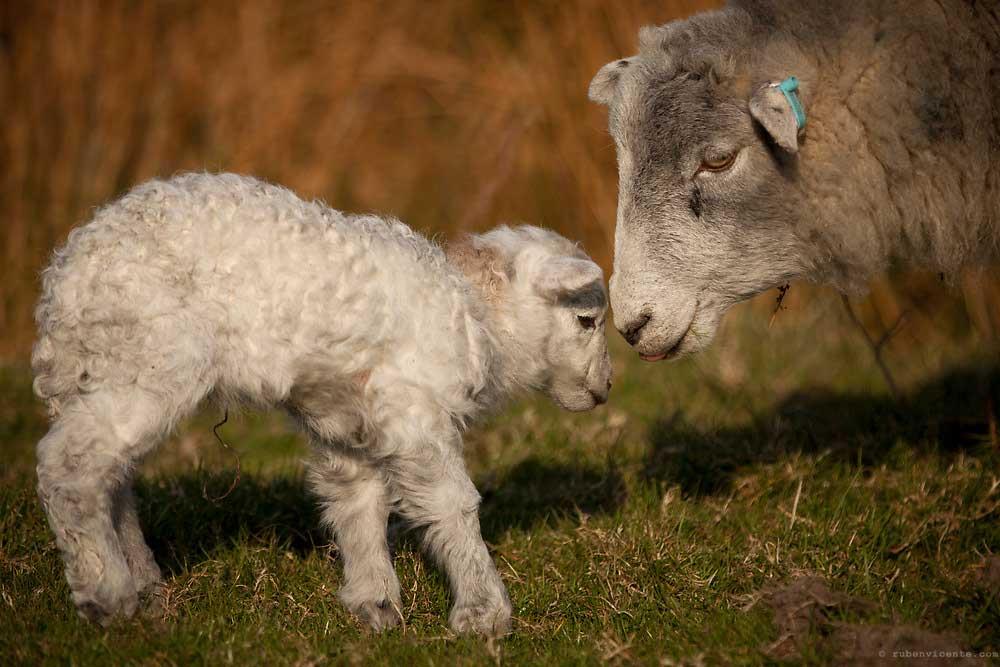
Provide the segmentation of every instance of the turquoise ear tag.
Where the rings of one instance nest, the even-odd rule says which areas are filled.
[[[793,111],[796,121],[798,130],[803,128],[806,123],[806,116],[797,93],[798,87],[798,79],[794,76],[790,76],[778,84],[779,89],[781,90]]]

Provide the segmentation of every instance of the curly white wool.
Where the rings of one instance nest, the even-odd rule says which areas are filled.
[[[540,389],[568,409],[589,409],[606,398],[611,376],[604,337],[605,293],[600,269],[572,244],[554,233],[532,227],[502,228],[464,240],[446,252],[398,221],[369,216],[348,216],[259,180],[235,175],[185,174],[166,181],[151,181],[97,212],[92,222],[75,230],[43,275],[42,297],[35,314],[40,332],[32,358],[36,393],[47,402],[54,424],[38,446],[39,492],[63,555],[74,600],[83,615],[100,622],[131,613],[157,590],[161,574],[142,536],[131,495],[133,466],[207,396],[222,402],[284,407],[302,424],[315,448],[309,476],[340,546],[345,570],[341,599],[354,612],[379,629],[396,623],[402,606],[386,542],[386,520],[391,510],[425,529],[425,544],[449,575],[455,599],[450,621],[455,630],[497,634],[509,630],[511,604],[478,532],[477,495],[461,459],[461,428],[519,387]]]

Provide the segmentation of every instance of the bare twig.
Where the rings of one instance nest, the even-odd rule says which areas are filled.
[[[803,478],[800,477],[798,483],[796,494],[794,500],[790,519],[789,530],[793,528],[796,520],[797,510],[801,495],[803,483]]]
[[[392,596],[388,594],[388,585],[386,581],[385,588],[386,586],[386,598],[390,603],[393,609],[400,621],[401,625],[401,634],[405,636],[406,635],[407,627],[406,620],[401,608],[392,598]]]
[[[228,407],[226,409],[222,420],[213,426],[213,433],[218,442],[226,449],[232,452],[236,461],[236,473],[232,482],[226,492],[220,496],[215,498],[209,498],[206,486],[203,482],[203,497],[207,500],[214,502],[220,501],[226,498],[235,489],[241,478],[241,460],[239,455],[220,435],[218,429],[228,422]]]
[[[900,395],[897,385],[889,369],[882,356],[882,351],[884,347],[898,331],[905,319],[907,312],[902,312],[893,325],[886,330],[878,340],[873,339],[861,321],[855,313],[846,295],[841,295],[842,301],[851,321],[862,334],[872,353],[875,361],[881,372],[894,398],[898,399]]]
[[[779,311],[782,310],[782,304],[785,297],[790,288],[790,284],[786,283],[786,284],[778,288],[778,294],[774,310],[769,321],[769,328],[772,326]]]

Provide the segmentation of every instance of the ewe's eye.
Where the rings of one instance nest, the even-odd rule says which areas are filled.
[[[698,171],[716,173],[725,171],[732,167],[739,152],[734,150],[731,154],[715,157],[705,157],[702,162]]]
[[[594,329],[596,326],[596,322],[594,317],[582,316],[582,315],[577,317],[578,322],[582,328],[587,329]]]

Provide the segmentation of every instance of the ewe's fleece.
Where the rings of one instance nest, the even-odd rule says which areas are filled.
[[[620,182],[614,269],[610,289],[616,322],[643,355],[692,353],[710,343],[722,314],[734,303],[797,278],[821,281],[846,291],[862,289],[870,278],[898,262],[954,275],[963,267],[1000,256],[1000,20],[996,3],[959,0],[733,0],[723,9],[640,31],[640,53],[605,65],[591,83],[591,98],[609,106],[609,126],[617,148]],[[787,102],[772,86],[795,75],[808,121],[798,130]]]
[[[273,185],[237,175],[188,174],[142,185],[96,213],[92,222],[73,231],[46,271],[36,316],[40,333],[32,356],[36,393],[45,400],[54,423],[38,446],[39,492],[65,561],[68,581],[81,614],[104,624],[117,614],[131,615],[143,600],[155,602],[161,575],[138,525],[130,482],[135,464],[206,397],[228,405],[280,406],[294,416],[310,436],[314,451],[309,478],[323,506],[324,520],[333,528],[344,560],[343,602],[376,629],[397,623],[402,602],[386,542],[386,520],[392,510],[424,530],[426,547],[447,571],[455,597],[450,623],[455,630],[497,634],[510,629],[510,601],[479,534],[477,493],[464,469],[460,431],[473,418],[519,388],[541,389],[567,409],[588,409],[607,399],[611,374],[604,336],[605,293],[601,271],[572,243],[552,232],[532,227],[502,228],[466,239],[445,251],[399,222],[371,216],[347,216]]]

